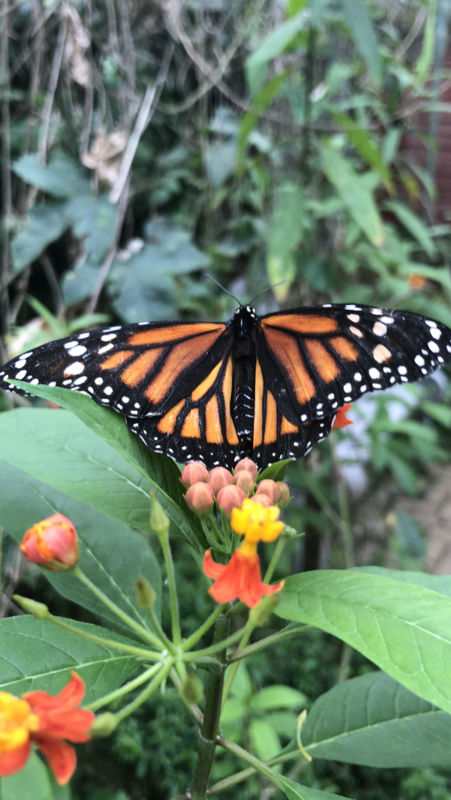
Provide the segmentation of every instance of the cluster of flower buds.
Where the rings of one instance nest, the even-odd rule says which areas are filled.
[[[238,462],[233,472],[223,467],[216,467],[209,471],[201,462],[192,462],[185,467],[181,476],[182,483],[187,488],[186,500],[190,508],[201,516],[208,514],[213,508],[215,502],[220,509],[230,518],[233,508],[240,508],[244,499],[248,498],[266,508],[276,505],[280,507],[286,506],[290,499],[289,488],[286,483],[265,478],[256,484],[258,470],[257,466],[251,459],[245,458]]]

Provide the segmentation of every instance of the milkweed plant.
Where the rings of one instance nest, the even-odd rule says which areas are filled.
[[[16,594],[12,601],[25,612],[0,620],[0,772],[2,789],[44,763],[60,786],[69,782],[76,768],[76,752],[94,737],[107,737],[153,695],[172,683],[198,727],[197,758],[191,780],[178,799],[205,800],[258,774],[292,800],[329,800],[335,796],[293,779],[293,766],[319,758],[383,768],[445,764],[450,762],[451,720],[451,597],[449,578],[377,568],[314,571],[281,576],[277,563],[287,541],[303,533],[284,524],[284,510],[290,500],[290,488],[284,480],[286,463],[276,464],[259,473],[254,462],[244,457],[233,470],[194,463],[182,468],[165,456],[151,453],[114,411],[95,405],[88,397],[62,389],[34,386],[34,393],[62,408],[18,408],[0,416],[0,525],[20,544],[21,556],[43,573],[60,595],[89,610],[98,622],[90,624],[54,615],[46,605]],[[298,708],[301,692],[274,684],[264,688],[269,699],[258,706],[263,715],[278,706],[296,708],[300,716],[285,715],[287,745],[265,761],[258,746],[247,749],[228,735],[222,719],[241,664],[279,644],[302,636],[305,654],[313,631],[324,631],[359,651],[374,664],[374,670],[336,685],[311,703],[309,710]],[[198,567],[197,591],[210,598],[212,610],[196,631],[188,628],[173,561],[173,542],[178,539],[177,554],[194,559]],[[234,756],[236,771],[215,784],[210,777],[214,759],[221,749]],[[166,630],[161,619],[162,584],[166,583],[171,625]],[[345,408],[337,414],[336,427],[349,425]],[[266,548],[267,569],[263,573],[259,554]]]

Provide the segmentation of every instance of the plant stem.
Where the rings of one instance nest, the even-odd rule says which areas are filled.
[[[223,649],[220,657],[224,664],[224,668],[219,674],[209,673],[206,690],[204,717],[200,733],[200,740],[197,761],[190,792],[191,800],[204,800],[207,796],[207,788],[217,742],[225,668],[226,649]],[[230,627],[230,621],[225,615],[221,614],[216,621],[215,629],[214,644],[226,643]]]
[[[183,650],[186,651],[190,650],[202,637],[216,621],[219,616],[224,613],[227,608],[228,604],[218,604],[212,613],[205,621],[198,630],[193,633],[190,637],[183,642]]]
[[[183,684],[174,667],[170,672],[170,676],[174,684],[177,689],[182,700],[199,725],[201,725],[203,720],[203,715],[201,710],[198,705],[189,703],[185,700],[183,696],[182,689]]]
[[[154,665],[133,680],[127,683],[123,686],[86,706],[83,708],[94,711],[101,707],[110,703],[133,690],[149,680],[161,669],[161,663],[154,664]]]
[[[113,649],[117,649],[123,652],[129,653],[151,661],[161,661],[161,657],[159,653],[125,644],[120,643],[116,641],[107,639],[94,634],[90,634],[76,627],[64,622],[50,614],[46,619],[56,625],[62,628],[78,635],[86,639]]]
[[[182,640],[180,626],[178,600],[176,586],[174,567],[168,534],[164,536],[159,536],[159,538],[163,552],[165,562],[170,600],[170,605],[173,641],[176,646],[180,645]]]
[[[223,708],[231,689],[239,667],[240,665],[238,660],[229,667],[225,681],[222,702],[222,706]],[[239,651],[245,648],[256,625],[248,624],[245,628],[242,637],[238,646]]]
[[[158,673],[154,677],[147,687],[139,694],[137,698],[115,715],[118,723],[131,714],[145,702],[148,698],[158,687],[165,679],[173,667],[173,660],[161,667]]]
[[[167,649],[171,654],[175,654],[175,649],[173,644],[167,636],[164,631],[155,613],[154,608],[148,610],[149,617],[152,625],[158,636]]]
[[[250,767],[235,774],[227,778],[222,780],[210,787],[208,794],[209,797],[219,793],[251,777],[256,774],[256,770],[254,767]],[[271,767],[299,757],[299,751],[293,749],[291,752],[280,755],[268,761],[264,762],[266,766]]]
[[[237,631],[222,642],[223,641],[217,641],[215,636],[214,643],[209,647],[194,651],[187,652],[184,656],[184,661],[195,661],[200,657],[212,655],[221,651],[237,641],[249,625],[249,622],[245,627]],[[253,629],[252,625],[251,631]]]
[[[73,568],[72,573],[107,607],[129,627],[139,634],[143,638],[150,642],[160,649],[164,649],[164,646],[160,639],[153,634],[123,611],[100,590],[90,580],[81,570],[78,566]]]
[[[288,639],[301,635],[315,629],[313,626],[292,623],[284,629],[242,649],[238,649],[227,658],[229,664],[260,652],[267,648],[280,643]],[[293,625],[296,627],[291,627]]]
[[[281,535],[278,541],[269,565],[264,577],[263,582],[268,584],[271,579],[278,561],[287,541],[287,536]]]
[[[222,747],[248,763],[258,772],[265,776],[269,780],[277,785],[278,774],[273,771],[270,767],[248,752],[235,743],[223,738],[223,737],[218,736],[217,743]]]

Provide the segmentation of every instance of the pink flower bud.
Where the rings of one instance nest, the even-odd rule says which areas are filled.
[[[263,479],[258,485],[256,492],[257,495],[266,495],[271,500],[273,505],[277,504],[279,502],[281,495],[281,490],[277,483],[273,480],[269,479]]]
[[[199,462],[193,462],[186,465],[181,474],[181,480],[184,486],[187,488],[192,485],[201,482],[207,482],[208,478],[208,471],[203,463]]]
[[[188,488],[185,497],[186,501],[191,509],[201,516],[208,514],[212,507],[214,502],[214,492],[212,487],[205,483],[200,482],[194,484]]]
[[[260,504],[264,508],[268,508],[274,505],[270,498],[266,494],[260,493],[262,494],[256,494],[249,498],[252,502]]]
[[[77,563],[79,556],[78,540],[76,530],[72,522],[61,514],[55,514],[31,527],[25,534],[21,544],[21,551],[30,562],[44,566],[55,571],[61,571],[71,568]]]
[[[291,498],[290,495],[290,490],[288,485],[284,482],[278,480],[277,484],[281,491],[281,496],[278,502],[279,507],[283,508],[288,504]]]
[[[234,483],[245,492],[246,495],[248,495],[252,492],[255,482],[253,477],[251,473],[246,470],[242,470],[235,475]]]
[[[220,490],[226,486],[233,484],[233,477],[230,471],[223,467],[215,467],[210,471],[208,479],[208,483],[213,489],[216,495],[217,495]]]
[[[237,463],[234,469],[235,475],[243,470],[248,472],[252,475],[254,482],[258,472],[258,467],[252,460],[248,458],[244,458]]]
[[[230,517],[233,508],[240,508],[243,501],[246,497],[245,491],[237,486],[233,485],[229,485],[222,488],[217,495],[217,503],[227,516]]]

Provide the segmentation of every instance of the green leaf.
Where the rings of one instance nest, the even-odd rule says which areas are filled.
[[[287,298],[292,283],[296,275],[296,266],[293,257],[293,252],[300,243],[302,239],[306,222],[304,209],[304,222],[302,221],[303,217],[304,197],[299,186],[288,181],[279,186],[275,193],[273,213],[268,232],[268,241],[267,268],[268,278],[271,285],[285,280],[280,286],[274,286],[273,290],[278,300],[282,302]]]
[[[350,800],[342,795],[333,794],[299,784],[283,776],[279,776],[278,783],[274,779],[273,782],[283,791],[284,791],[289,800]]]
[[[422,51],[415,68],[416,73],[420,81],[424,81],[428,76],[433,62],[435,45],[436,13],[437,15],[437,0],[431,0],[428,4],[428,15],[424,33]]]
[[[313,625],[336,636],[358,650],[410,690],[446,711],[451,711],[451,628],[451,600],[435,592],[378,576],[349,571],[325,570],[288,577],[275,613],[282,618]]]
[[[141,530],[150,530],[149,513],[150,506],[149,495],[150,490],[159,488],[141,473],[110,445],[95,436],[74,415],[62,410],[44,409],[18,409],[0,415],[0,433],[3,459],[59,490],[97,509],[108,516]],[[165,493],[160,492],[159,497],[174,526],[171,532],[175,537],[199,547],[195,533],[183,517],[173,500],[166,501]],[[124,425],[118,414],[118,425]]]
[[[423,221],[406,206],[397,201],[389,201],[385,203],[385,208],[395,214],[400,222],[417,241],[431,259],[436,255],[436,246],[430,235],[428,230]]]
[[[251,746],[261,760],[266,761],[274,757],[280,753],[281,749],[281,744],[278,736],[274,729],[266,720],[258,719],[252,719],[249,725],[249,731]]]
[[[172,537],[185,541],[195,548],[200,546],[201,550],[206,550],[206,544],[199,519],[187,506],[180,478],[180,470],[172,459],[162,454],[155,454],[146,447],[140,438],[128,429],[122,416],[111,409],[103,408],[85,394],[55,387],[33,386],[33,393],[40,397],[50,400],[72,412],[97,436],[104,440],[117,451],[151,483],[151,488],[156,491],[159,500],[173,524],[170,533]],[[29,384],[13,381],[21,388],[29,390]],[[283,466],[283,461],[276,466]]]
[[[364,177],[356,173],[351,163],[333,148],[323,144],[320,148],[323,169],[329,181],[333,184],[353,219],[366,235],[372,243],[378,247],[382,247],[384,243],[384,234],[382,221],[370,190],[365,184]]]
[[[91,263],[100,263],[106,255],[114,240],[119,211],[116,205],[110,202],[107,195],[99,195],[89,191],[82,194],[77,194],[67,205],[72,222],[73,232],[76,237],[83,240],[83,248],[89,257]]]
[[[245,68],[251,94],[254,98],[260,90],[264,81],[269,63],[274,58],[282,54],[291,44],[300,31],[304,29],[307,19],[304,12],[300,12],[297,16],[278,26],[263,42],[246,61]]]
[[[244,114],[240,124],[238,140],[238,154],[241,159],[244,155],[245,147],[250,135],[258,123],[261,114],[279,93],[281,87],[286,80],[286,73],[282,72],[270,80],[259,92],[252,105],[252,110]]]
[[[26,154],[13,163],[12,171],[29,184],[56,198],[63,198],[70,197],[78,193],[89,191],[89,182],[84,176],[84,172],[76,162],[60,152],[56,152],[51,158],[48,166],[43,166],[40,162],[40,157],[39,153]]]
[[[315,758],[324,758],[378,768],[425,767],[437,764],[443,766],[451,764],[451,752],[449,746],[451,731],[451,716],[415,695],[383,672],[373,672],[339,684],[317,699],[310,711],[302,731],[302,743],[308,753]]]
[[[0,691],[9,692],[17,696],[29,691],[41,689],[56,695],[69,680],[71,671],[75,669],[86,683],[86,693],[83,703],[88,704],[117,689],[141,663],[138,658],[90,641],[60,628],[48,621],[38,620],[25,615],[0,620],[0,633],[2,644],[0,656]],[[87,632],[132,645],[136,642],[94,625],[78,622],[72,624]]]
[[[257,477],[257,483],[264,479],[271,479],[277,481],[283,481],[285,477],[287,468],[290,463],[295,460],[291,458],[273,464],[268,467],[260,473]]]
[[[18,772],[12,775],[0,779],[0,795],[3,800],[54,800],[54,795],[48,771],[37,754],[33,752],[24,767]]]
[[[158,563],[149,545],[141,535],[122,523],[111,519],[77,500],[70,498],[6,462],[0,460],[0,525],[19,543],[27,529],[37,522],[55,513],[62,513],[75,524],[80,544],[80,567],[87,577],[117,605],[137,622],[148,624],[148,614],[137,605],[134,587],[135,580],[141,573],[149,582],[157,594],[156,613],[160,614],[161,596],[161,576]],[[117,626],[119,619],[72,574],[42,570],[46,577],[61,595],[79,604]]]
[[[403,571],[395,570],[374,566],[354,568],[355,571],[377,575],[396,581],[426,588],[450,598],[451,598],[451,575],[431,575],[427,573],[410,571]]]
[[[451,429],[451,409],[447,406],[440,403],[424,402],[422,405],[423,410],[434,420],[446,428]]]
[[[366,131],[361,127],[348,115],[334,111],[332,115],[343,128],[343,132],[347,140],[352,144],[356,151],[367,164],[371,168],[379,174],[384,183],[388,186],[390,182],[390,177],[388,168],[382,156],[380,149],[374,143]]]
[[[277,708],[301,708],[306,704],[307,700],[304,694],[290,687],[283,685],[272,685],[262,689],[251,697],[249,704],[251,709],[256,712],[263,712]]]
[[[374,81],[380,81],[381,75],[381,67],[376,34],[365,4],[365,0],[342,0],[345,18],[353,36],[355,46],[366,63],[369,72]]]
[[[29,210],[25,223],[12,239],[11,249],[13,274],[17,274],[39,257],[49,244],[59,239],[65,231],[70,226],[71,220],[67,212],[67,204],[53,204],[49,205],[37,205]]]

